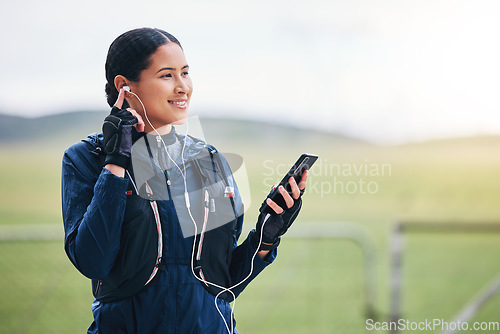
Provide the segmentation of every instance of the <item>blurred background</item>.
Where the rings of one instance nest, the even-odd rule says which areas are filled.
[[[237,300],[236,317],[240,333],[367,333],[366,320],[383,321],[400,318],[416,322],[432,319],[454,320],[466,306],[473,306],[469,321],[499,321],[500,297],[496,294],[500,264],[497,257],[500,251],[500,103],[497,97],[500,86],[499,1],[410,1],[223,1],[96,1],[30,0],[4,3],[0,15],[0,160],[0,333],[83,333],[92,321],[90,281],[77,272],[64,253],[60,197],[61,158],[66,147],[99,130],[109,110],[104,97],[104,64],[108,46],[118,35],[130,29],[146,26],[162,28],[176,36],[183,45],[194,85],[191,114],[199,117],[206,140],[223,152],[242,155],[248,176],[252,203],[246,212],[245,231],[253,228],[259,206],[271,185],[277,182],[303,151],[321,156],[311,172],[302,214],[280,246],[278,260],[261,274]]]

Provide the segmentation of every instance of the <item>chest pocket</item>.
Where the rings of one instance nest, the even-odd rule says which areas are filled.
[[[206,216],[208,213],[206,231],[208,231],[225,225],[235,221],[237,215],[234,206],[234,188],[230,186],[222,165],[217,160],[215,156],[211,154],[207,154],[194,161],[194,164],[197,168],[201,176],[202,182],[202,193]]]
[[[236,229],[237,217],[234,205],[234,189],[230,185],[218,154],[215,149],[193,161],[202,179],[202,193],[204,206],[203,225],[199,234],[196,239],[194,265],[195,273],[204,286],[211,293],[216,295],[222,290],[208,283],[214,283],[220,286],[227,287],[231,286],[229,267],[231,262],[233,247],[236,241]],[[231,300],[231,295],[227,292],[219,296],[224,299]]]

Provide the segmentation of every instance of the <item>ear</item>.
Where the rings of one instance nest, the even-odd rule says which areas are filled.
[[[122,75],[117,75],[114,80],[114,84],[117,91],[120,91],[121,88],[123,88],[123,86],[130,86],[130,82],[127,78]]]

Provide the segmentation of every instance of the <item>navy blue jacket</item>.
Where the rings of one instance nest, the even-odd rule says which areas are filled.
[[[215,299],[200,280],[194,277],[191,262],[193,237],[184,237],[179,218],[182,214],[177,212],[172,198],[150,201],[139,199],[133,191],[131,177],[120,178],[103,168],[99,153],[102,149],[102,135],[95,134],[72,146],[64,153],[62,169],[62,206],[65,234],[65,250],[72,263],[85,276],[93,280],[95,294],[104,298],[96,298],[92,306],[94,320],[87,333],[228,333],[226,326],[231,320],[230,302],[222,298]],[[227,258],[217,262],[214,267],[228,276],[224,284],[227,287],[238,283],[249,275],[255,250],[250,241],[251,234],[238,246],[237,241],[241,233],[243,220],[243,210],[239,209],[237,217],[224,228],[231,244]],[[107,300],[104,295],[95,290],[101,285],[113,292],[113,281],[125,285],[138,278],[148,282],[137,292],[123,298]],[[186,177],[191,207],[203,207],[203,200],[190,190],[200,188],[200,177],[192,164],[186,163]],[[276,258],[275,249],[263,260],[257,255],[254,260],[252,277],[231,291],[237,296],[253,278]],[[187,140],[185,156],[192,158],[207,150],[205,143],[190,137],[186,137],[175,133],[179,141]],[[171,171],[172,189],[183,187],[183,178],[175,168]],[[233,178],[229,173],[228,178],[235,190],[235,205],[240,209],[243,205]],[[159,214],[160,226],[157,230],[154,219],[154,210]],[[161,259],[156,258],[156,252],[151,252],[161,245]],[[215,302],[224,316],[225,322],[216,309]],[[157,234],[161,226],[161,241]],[[138,270],[119,270],[125,267]],[[224,159],[225,168],[229,167]]]

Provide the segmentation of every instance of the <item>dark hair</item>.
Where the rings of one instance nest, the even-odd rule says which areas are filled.
[[[117,75],[122,75],[132,82],[139,81],[141,72],[150,66],[150,56],[156,51],[159,46],[172,42],[176,43],[182,48],[180,42],[172,35],[162,30],[154,28],[138,28],[124,33],[114,40],[108,51],[105,67],[105,73],[107,82],[105,86],[106,97],[109,105],[113,106],[118,97],[118,92],[114,84],[114,80]],[[130,107],[125,100],[123,106],[125,108]]]

